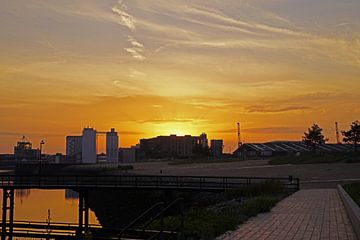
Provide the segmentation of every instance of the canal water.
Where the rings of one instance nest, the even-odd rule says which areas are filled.
[[[14,221],[34,221],[47,222],[50,215],[51,222],[55,222],[78,223],[78,194],[71,190],[36,190],[15,190],[15,198]],[[99,224],[94,212],[90,210],[89,213],[89,224]],[[2,205],[2,190],[0,190],[0,200]]]

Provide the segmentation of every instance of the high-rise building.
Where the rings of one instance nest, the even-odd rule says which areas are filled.
[[[67,160],[76,162],[80,162],[82,158],[82,136],[67,136],[66,139],[66,150]]]
[[[96,134],[96,130],[92,128],[85,128],[83,129],[82,138],[82,163],[96,163],[97,161],[97,145]]]
[[[118,149],[119,142],[118,139],[118,135],[114,128],[113,129],[112,127],[110,132],[106,132],[106,158],[107,162],[118,162],[118,154],[119,156]]]

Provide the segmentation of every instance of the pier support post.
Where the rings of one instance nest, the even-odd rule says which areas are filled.
[[[78,219],[79,229],[78,234],[83,234],[87,231],[89,224],[89,215],[88,198],[88,192],[85,190],[79,190],[79,212]]]
[[[14,189],[8,189],[4,188],[3,191],[3,197],[2,216],[2,225],[1,240],[6,240],[6,236],[10,237],[7,239],[12,240],[13,227],[14,213]],[[7,218],[7,213],[9,210],[9,222]]]

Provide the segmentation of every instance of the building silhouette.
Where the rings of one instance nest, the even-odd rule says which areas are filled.
[[[96,163],[97,161],[97,147],[96,130],[92,128],[85,128],[83,129],[82,138],[82,163]]]
[[[109,132],[98,132],[93,128],[88,127],[83,129],[82,136],[66,136],[66,149],[67,161],[74,162],[88,163],[89,164],[97,163],[100,158],[104,162],[110,162],[114,163],[118,162],[119,152],[118,148],[119,144],[118,134],[113,127]],[[106,155],[102,156],[98,156],[97,151],[97,138],[98,134],[106,134]]]
[[[208,142],[207,135],[204,133],[199,136],[193,136],[189,135],[181,136],[174,135],[166,136],[159,136],[154,138],[146,139],[140,139],[140,150],[143,158],[183,158],[190,157],[194,155],[194,148],[208,148]]]
[[[113,129],[112,127],[110,132],[106,132],[106,161],[109,162],[115,163],[118,162],[119,152],[118,148],[119,146],[118,134],[116,133],[114,127]]]
[[[211,140],[210,143],[210,150],[211,156],[215,157],[216,158],[221,158],[223,153],[223,140],[217,139],[219,140]]]
[[[77,162],[81,162],[82,158],[82,136],[67,136],[66,139],[66,153],[67,159],[68,161]]]
[[[26,139],[24,135],[21,140],[17,142],[17,144],[14,148],[14,159],[17,160],[35,160],[40,159],[40,155],[41,153],[39,149],[33,149],[32,147],[32,143]]]

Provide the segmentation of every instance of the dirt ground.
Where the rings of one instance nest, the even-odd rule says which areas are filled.
[[[291,176],[300,178],[302,188],[336,187],[336,184],[356,181],[360,181],[360,163],[338,163],[316,164],[292,165],[269,165],[266,160],[252,160],[250,161],[229,162],[221,163],[184,164],[180,165],[170,165],[166,162],[133,163],[134,172],[140,174],[147,174],[180,175],[196,175],[227,176],[264,177],[286,177]]]

